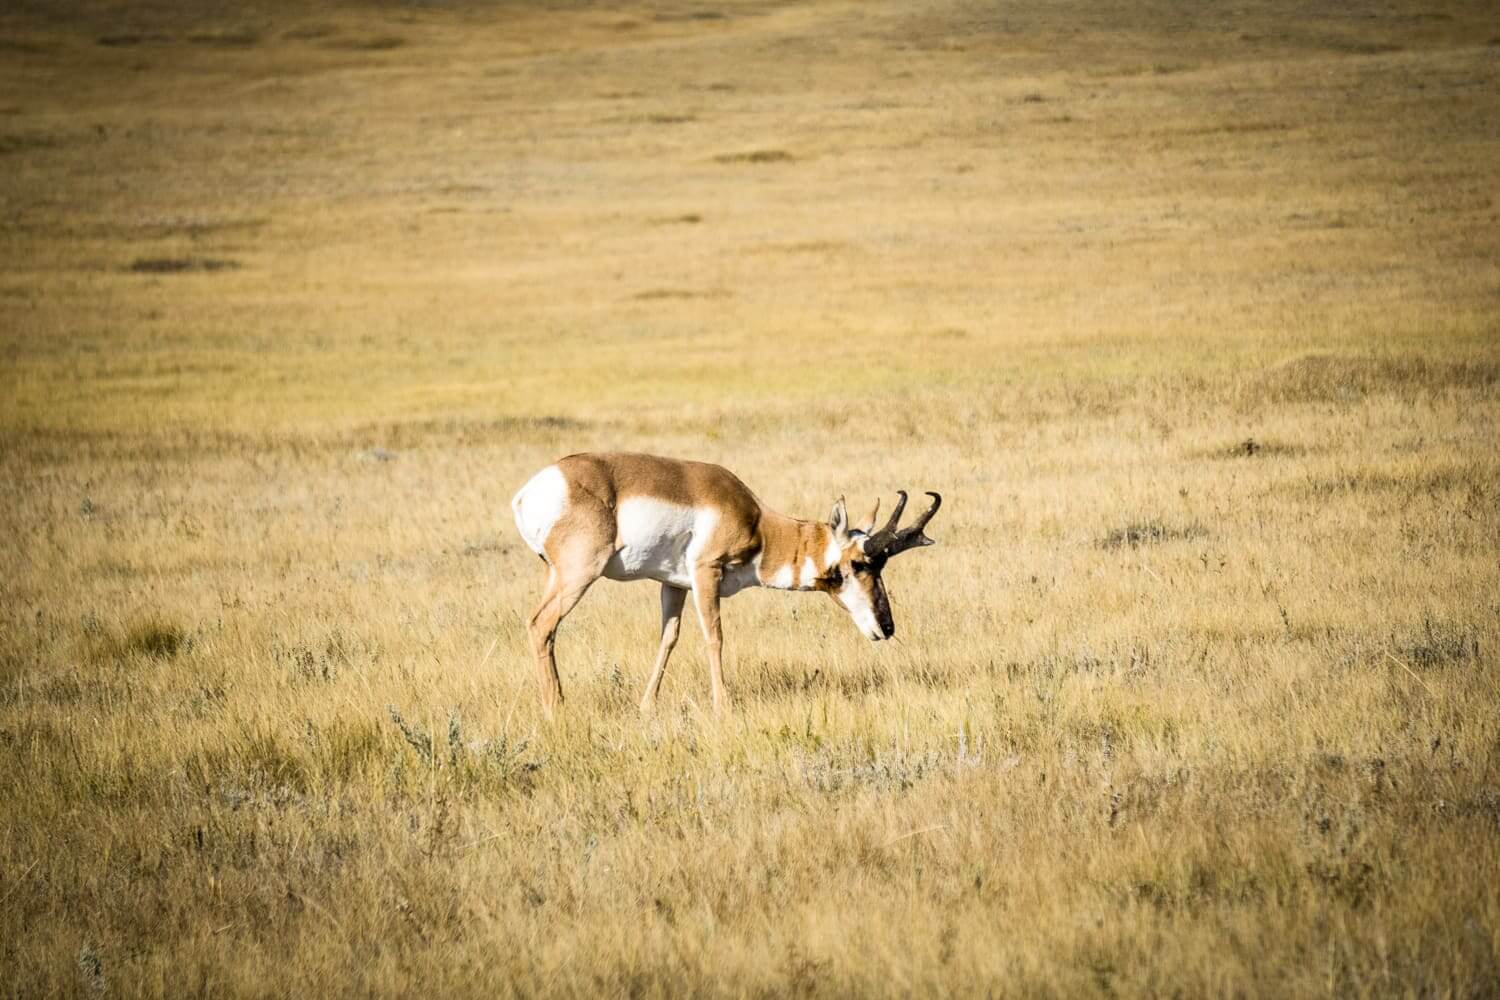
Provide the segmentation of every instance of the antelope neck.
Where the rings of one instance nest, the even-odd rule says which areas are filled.
[[[763,510],[760,522],[761,548],[758,565],[758,578],[763,586],[786,590],[812,589],[815,583],[825,572],[832,558],[836,558],[832,530],[821,522],[801,520]]]

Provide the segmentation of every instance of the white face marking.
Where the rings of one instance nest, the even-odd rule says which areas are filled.
[[[566,480],[561,471],[554,465],[540,470],[517,492],[512,501],[513,512],[518,530],[528,547],[539,555],[544,554],[543,546],[553,526],[561,515],[567,504],[568,488]]]
[[[840,603],[849,611],[855,623],[869,639],[876,640],[884,638],[872,606],[863,589],[852,576],[845,580],[837,595]]]
[[[841,547],[836,536],[831,534],[828,545],[825,551],[823,563],[825,567],[830,567],[839,562],[841,554]]]

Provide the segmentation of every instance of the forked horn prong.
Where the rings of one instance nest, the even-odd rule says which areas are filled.
[[[910,532],[921,533],[925,526],[940,508],[942,501],[940,494],[932,491],[926,491],[926,495],[932,498],[933,503],[917,520],[908,530]]]
[[[907,498],[905,491],[898,491],[900,499],[887,524],[872,540],[869,549],[884,557],[889,558],[910,548],[935,544],[934,540],[924,534],[923,530],[940,507],[942,502],[941,495],[928,490],[926,495],[932,498],[932,504],[912,525],[903,529],[898,529],[899,517],[904,508]]]
[[[898,499],[884,527],[880,530],[879,535],[894,535],[897,530],[898,524],[908,500],[908,493],[903,490],[897,490]]]

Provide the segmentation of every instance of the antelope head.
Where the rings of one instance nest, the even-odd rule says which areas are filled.
[[[930,491],[931,506],[906,528],[898,526],[908,498],[906,491],[898,491],[898,500],[884,526],[875,531],[880,504],[878,498],[864,525],[851,528],[843,498],[837,502],[830,518],[833,542],[838,551],[836,561],[831,560],[817,586],[848,612],[863,634],[873,642],[894,636],[895,628],[882,574],[885,565],[893,557],[909,549],[935,544],[933,540],[922,531],[943,502],[939,494]]]

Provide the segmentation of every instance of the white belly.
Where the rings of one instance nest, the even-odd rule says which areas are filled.
[[[686,588],[692,585],[692,568],[701,549],[710,536],[717,521],[716,513],[643,498],[632,498],[622,501],[617,512],[617,543],[619,548],[606,565],[603,575],[610,579],[625,581],[650,579]]]

